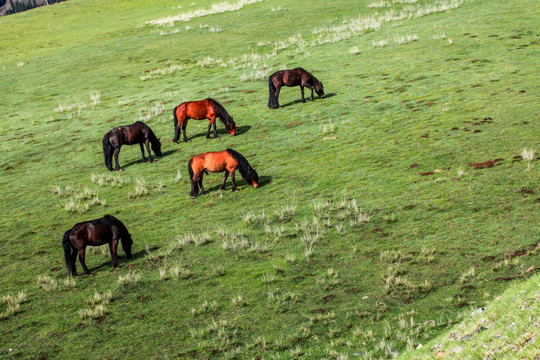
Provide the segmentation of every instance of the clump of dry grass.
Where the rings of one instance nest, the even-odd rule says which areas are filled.
[[[15,295],[7,295],[3,296],[0,300],[0,304],[5,304],[6,308],[4,312],[0,313],[0,319],[9,317],[14,315],[20,312],[20,305],[26,301],[27,296],[24,291],[20,291]]]
[[[38,286],[42,289],[48,292],[54,290],[58,289],[58,285],[57,283],[53,278],[48,275],[40,275],[38,278]]]
[[[106,292],[96,292],[85,302],[91,307],[82,309],[81,308],[78,312],[82,320],[87,318],[96,319],[101,317],[105,315],[108,306],[112,298],[112,293],[110,290]]]
[[[119,275],[118,279],[118,283],[122,285],[134,284],[141,280],[142,276],[142,274],[135,272],[130,271],[124,275]]]

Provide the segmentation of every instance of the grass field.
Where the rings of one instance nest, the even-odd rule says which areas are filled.
[[[0,189],[3,195],[0,223],[0,330],[0,356],[5,358],[78,359],[84,358],[317,359],[392,358],[443,336],[465,315],[489,303],[515,283],[529,282],[540,265],[538,73],[540,7],[534,0],[463,0],[309,1],[309,7],[293,0],[211,2],[74,0],[0,18],[0,87],[2,98],[0,125]],[[124,222],[134,238],[134,259],[128,261],[120,250],[120,270],[112,270],[106,248],[88,252],[86,261],[95,276],[68,279],[61,244],[62,234],[78,222],[96,218],[110,213]],[[190,200],[187,163],[191,155],[230,147],[243,154],[259,173],[261,188],[253,189],[237,176],[240,192],[220,191],[221,174],[205,176],[207,195]],[[101,139],[112,127],[131,123],[142,119],[161,137],[163,156],[154,164],[140,162],[139,146],[123,147],[120,157],[124,172],[110,172],[104,167]],[[173,144],[172,109],[182,101],[211,97],[222,103],[238,125],[238,136],[232,138],[218,122],[219,139],[205,140],[206,121],[189,121],[186,134],[193,142]],[[280,110],[269,110],[267,76],[276,70],[302,66],[324,83],[326,98],[302,104],[298,87],[281,89]]]

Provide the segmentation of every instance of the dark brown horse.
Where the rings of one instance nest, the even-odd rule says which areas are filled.
[[[76,263],[77,254],[79,255],[79,259],[85,273],[92,276],[92,274],[87,267],[85,261],[85,254],[86,246],[100,246],[108,243],[112,259],[112,266],[118,270],[117,253],[118,241],[121,240],[123,249],[126,254],[128,259],[132,258],[131,246],[133,242],[131,236],[123,223],[113,216],[106,215],[101,218],[84,222],[78,223],[65,233],[62,242],[69,276],[77,276]]]
[[[198,120],[207,119],[209,120],[208,129],[205,137],[210,140],[210,131],[212,124],[214,131],[214,138],[219,137],[216,128],[216,119],[218,116],[224,124],[230,135],[236,135],[236,125],[232,118],[221,104],[210,98],[204,100],[185,102],[175,107],[173,112],[174,120],[174,135],[173,142],[178,143],[181,128],[183,131],[184,142],[190,142],[186,136],[186,128],[188,119],[193,119]]]
[[[235,181],[235,170],[238,169],[241,175],[246,182],[256,188],[259,188],[257,172],[253,169],[244,156],[231,149],[227,149],[219,152],[208,152],[197,155],[188,161],[188,167],[191,183],[191,190],[190,195],[193,199],[198,195],[200,186],[202,195],[206,193],[203,187],[202,182],[204,173],[213,172],[226,172],[220,190],[224,190],[226,181],[229,174],[231,175],[232,187],[233,192],[238,191]]]
[[[324,98],[325,94],[324,93],[323,84],[317,80],[314,76],[302,68],[299,67],[291,70],[281,70],[271,74],[268,81],[269,89],[269,93],[268,108],[273,109],[280,108],[278,100],[281,87],[286,86],[291,87],[296,86],[300,86],[302,98],[302,102],[306,103],[304,96],[304,86],[311,90],[311,99],[313,102],[314,90],[316,91],[320,98]]]
[[[116,170],[120,171],[124,170],[120,167],[118,158],[121,146],[124,145],[128,145],[139,144],[142,155],[142,159],[145,163],[147,160],[144,152],[143,143],[146,147],[150,162],[155,162],[150,151],[149,142],[156,156],[162,156],[161,143],[149,126],[147,126],[143,121],[138,121],[131,125],[117,127],[105,134],[102,141],[103,145],[103,149],[106,167],[110,170],[113,170],[112,157],[114,156],[116,163]]]

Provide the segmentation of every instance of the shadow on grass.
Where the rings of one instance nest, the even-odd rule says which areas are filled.
[[[302,100],[300,99],[289,102],[289,103],[281,105],[282,108],[294,105],[300,103],[302,103]],[[325,98],[323,99],[321,99],[316,97],[315,96],[314,101],[318,101],[322,100],[323,101],[326,99],[338,95],[335,93],[328,93],[330,94],[325,94]],[[310,98],[306,99],[306,103],[312,101],[309,99]]]
[[[245,134],[246,133],[251,129],[251,126],[247,125],[243,125],[245,126],[238,126],[236,129],[236,136]],[[230,136],[230,134],[226,131],[227,130],[223,128],[217,130],[218,136],[221,137]],[[206,132],[201,132],[203,133],[196,134],[191,137],[188,137],[188,140],[193,140],[193,139],[206,136]],[[211,138],[208,140],[212,140],[214,139],[213,134],[213,132],[210,133]],[[180,142],[178,143],[182,142],[184,141],[178,141]]]
[[[159,162],[160,159],[174,154],[175,153],[179,152],[182,150],[179,148],[175,149],[173,149],[166,151],[162,152],[162,156],[155,156],[153,152],[153,157],[155,162]],[[131,161],[124,164],[120,163],[122,168],[124,170],[136,164],[141,164],[148,163],[152,164],[148,161],[144,162],[141,157],[141,159]]]
[[[212,187],[205,187],[206,195],[210,194],[212,192],[216,191],[220,191],[220,187],[222,183],[223,177],[219,177],[219,180],[212,179]],[[240,191],[251,188],[252,186],[251,184],[247,184],[243,178],[236,172],[235,176],[236,178],[236,183],[237,187]],[[271,183],[273,177],[269,176],[259,176],[259,188],[260,188]],[[224,191],[232,191],[232,184],[229,177],[225,185],[226,187]],[[255,191],[259,189],[254,188]]]
[[[146,253],[146,249],[141,249],[140,251],[132,253],[132,259],[127,259],[125,254],[119,247],[117,255],[119,267],[124,267],[127,265],[132,263],[137,260],[145,257]],[[112,263],[110,258],[109,260],[102,263],[94,268],[89,270],[95,275],[95,272],[98,270],[110,268],[112,269]],[[153,246],[148,248],[151,253],[152,252],[159,249],[159,246]],[[81,273],[78,274],[81,275]]]

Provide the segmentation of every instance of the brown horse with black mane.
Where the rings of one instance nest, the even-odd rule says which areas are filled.
[[[123,223],[113,216],[109,215],[105,215],[104,217],[97,219],[79,223],[73,226],[70,230],[66,231],[63,237],[62,244],[64,249],[66,265],[70,276],[77,276],[76,263],[77,254],[79,255],[79,259],[85,273],[92,276],[92,274],[87,267],[85,261],[85,250],[88,245],[93,246],[100,246],[108,243],[112,259],[112,266],[118,270],[117,253],[118,241],[121,240],[123,249],[129,259],[133,258],[131,250],[133,241],[129,232]]]
[[[232,188],[233,192],[238,191],[235,181],[235,170],[238,169],[241,175],[246,182],[256,188],[259,188],[258,179],[258,174],[251,166],[244,156],[237,152],[231,149],[227,149],[223,151],[203,153],[195,156],[189,160],[188,167],[191,183],[191,190],[190,195],[193,199],[199,194],[199,186],[203,195],[206,193],[203,187],[202,182],[204,173],[213,172],[226,172],[220,190],[224,190],[226,181],[230,173],[231,176]]]
[[[268,108],[273,109],[280,108],[278,100],[281,87],[286,86],[291,87],[296,86],[300,86],[302,98],[302,102],[306,103],[304,96],[304,86],[311,90],[311,99],[313,102],[314,96],[314,90],[316,91],[320,98],[324,98],[325,94],[324,93],[323,84],[317,80],[314,76],[302,68],[298,67],[291,70],[281,70],[271,74],[268,81],[269,89],[269,93]]]
[[[106,168],[113,171],[112,162],[113,154],[116,161],[116,170],[120,171],[124,170],[120,167],[118,158],[121,146],[124,145],[128,145],[139,144],[142,155],[142,159],[145,163],[147,160],[144,151],[143,144],[145,145],[148,153],[150,162],[155,162],[150,151],[149,142],[151,145],[152,149],[157,156],[162,156],[161,143],[149,126],[142,121],[138,121],[130,125],[116,127],[104,135],[102,141]]]
[[[214,139],[215,138],[219,137],[216,128],[216,119],[218,116],[224,124],[227,130],[230,135],[236,135],[236,125],[232,118],[221,104],[210,98],[208,98],[203,100],[197,101],[184,102],[174,108],[173,112],[174,120],[174,135],[173,142],[178,143],[181,128],[183,131],[183,138],[184,142],[190,142],[186,136],[186,128],[188,119],[193,119],[198,120],[207,119],[209,120],[208,129],[206,133],[206,138],[210,140],[210,130],[213,124]]]

